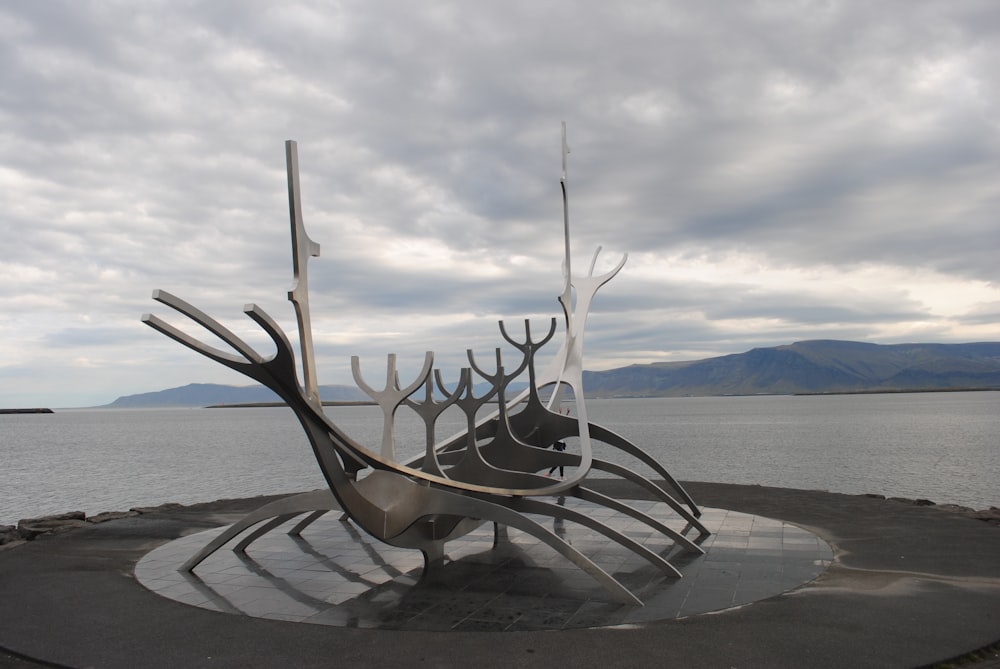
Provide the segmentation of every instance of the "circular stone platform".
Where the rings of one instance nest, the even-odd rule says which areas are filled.
[[[787,522],[720,509],[703,509],[702,521],[712,533],[701,545],[706,555],[680,554],[671,541],[641,523],[573,498],[564,503],[599,519],[668,559],[684,576],[672,579],[627,549],[584,527],[548,519],[554,530],[627,587],[646,604],[642,607],[616,604],[595,581],[563,557],[531,536],[509,528],[509,539],[494,549],[492,524],[446,545],[447,561],[422,580],[423,560],[419,551],[398,549],[376,542],[333,511],[310,525],[299,538],[287,534],[294,520],[253,542],[246,554],[235,553],[227,545],[200,564],[192,575],[177,568],[225,528],[220,528],[183,537],[151,551],[136,565],[135,576],[144,586],[162,596],[200,608],[253,617],[345,627],[437,631],[513,631],[629,625],[699,614],[739,606],[782,593],[818,577],[834,560],[830,546],[816,535]],[[631,500],[632,505],[675,527],[678,518],[665,504]]]

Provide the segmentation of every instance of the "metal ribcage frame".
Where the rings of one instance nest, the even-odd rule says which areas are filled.
[[[242,552],[254,539],[295,517],[308,513],[290,532],[296,535],[322,514],[337,509],[372,536],[388,544],[422,550],[427,566],[442,560],[444,543],[485,522],[517,528],[541,540],[589,574],[619,601],[641,605],[639,599],[568,542],[526,514],[574,522],[600,533],[672,576],[681,575],[665,559],[594,518],[546,499],[572,496],[641,521],[670,538],[685,551],[702,552],[686,535],[692,528],[704,537],[708,532],[697,519],[699,511],[682,487],[651,457],[624,438],[588,420],[582,385],[583,329],[595,292],[621,270],[627,256],[610,272],[594,277],[597,252],[585,277],[574,277],[570,266],[568,214],[566,220],[565,288],[560,298],[566,322],[566,336],[560,350],[541,374],[535,372],[535,354],[556,332],[555,318],[544,338],[533,341],[528,320],[523,341],[512,339],[501,320],[500,334],[523,355],[514,371],[507,374],[497,348],[495,372],[486,372],[468,351],[470,367],[462,371],[456,390],[448,391],[428,352],[418,377],[404,388],[399,381],[394,354],[387,359],[385,388],[376,391],[363,380],[358,357],[351,358],[357,384],[377,402],[383,413],[383,435],[378,453],[356,442],[326,416],[318,396],[309,319],[306,262],[320,250],[305,232],[298,195],[297,155],[293,141],[286,144],[295,280],[289,299],[295,304],[303,357],[304,386],[299,384],[293,350],[285,334],[268,315],[252,304],[243,311],[270,336],[277,352],[267,359],[195,306],[163,291],[154,291],[154,299],[191,319],[230,346],[234,353],[213,348],[149,313],[142,321],[186,346],[269,387],[290,406],[304,430],[330,489],[292,496],[261,507],[224,531],[181,568],[190,570],[229,541],[252,529],[235,547]],[[597,493],[584,485],[591,468],[612,473],[648,490],[687,521],[682,533],[620,501]],[[425,454],[405,463],[396,462],[394,420],[397,409],[404,405],[415,411],[425,423]],[[686,508],[659,485],[625,467],[593,458],[591,440],[602,441],[652,467],[690,508]],[[538,390],[546,385],[555,387],[554,400],[564,384],[573,390],[578,417],[563,416],[542,404]],[[435,444],[435,422],[450,405],[460,408],[466,415],[466,431]],[[566,480],[555,480],[539,475],[541,469],[557,464],[574,468]],[[579,454],[547,450],[554,442],[570,437],[579,439]],[[528,389],[508,402],[507,388],[527,369]],[[486,395],[475,397],[472,372],[492,384]],[[492,415],[477,420],[480,409],[495,396],[499,407]],[[434,383],[445,400],[435,401]],[[412,398],[423,387],[423,401]],[[565,172],[561,186],[566,204]]]
[[[187,316],[231,346],[240,356],[212,348],[153,315],[143,315],[143,321],[184,345],[271,388],[288,403],[305,430],[321,468],[341,509],[360,527],[374,537],[391,545],[422,550],[427,566],[442,560],[444,542],[470,529],[463,519],[493,522],[522,530],[543,541],[590,575],[619,601],[641,605],[641,601],[581,552],[512,505],[512,499],[536,490],[514,490],[454,481],[394,463],[354,442],[312,404],[296,381],[293,352],[287,338],[274,321],[253,304],[244,311],[263,328],[275,344],[276,354],[266,359],[224,327],[185,301],[159,290],[153,298]],[[625,536],[595,525],[597,530],[627,546],[669,573],[672,567]],[[587,524],[587,517],[555,505],[539,503],[530,505],[530,511]],[[374,471],[362,479],[352,480],[342,462],[345,457],[363,462]],[[184,566],[191,570],[215,549],[201,552]],[[294,511],[277,505],[271,509],[279,516],[290,516]],[[246,523],[265,520],[257,512]]]

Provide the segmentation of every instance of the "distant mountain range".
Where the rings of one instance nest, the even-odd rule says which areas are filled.
[[[607,371],[584,373],[584,387],[588,397],[624,397],[871,392],[1000,388],[1000,342],[957,344],[908,344],[886,345],[834,340],[815,340],[774,347],[753,349],[748,352],[694,361],[635,365]]]
[[[1000,342],[957,344],[908,344],[886,345],[834,340],[814,340],[694,361],[644,364],[597,372],[584,372],[584,386],[588,397],[641,397],[910,391],[1000,388]],[[215,405],[278,402],[279,398],[263,386],[230,386],[214,384],[191,384],[178,388],[120,397],[107,406],[113,408],[191,407]],[[354,386],[330,385],[319,388],[323,401],[363,401],[370,398]]]
[[[271,390],[263,386],[235,386],[215,384],[190,384],[185,386],[158,391],[125,396],[120,397],[105,407],[113,408],[200,407],[204,406],[267,403],[281,402],[280,398]],[[321,398],[325,401],[361,401],[371,399],[359,389],[352,386],[340,385],[327,385],[319,388]]]

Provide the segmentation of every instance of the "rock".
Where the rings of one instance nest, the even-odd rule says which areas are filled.
[[[861,495],[870,498],[882,500],[886,500],[886,496],[884,495],[872,493],[867,493],[863,495]]]
[[[19,523],[18,528],[18,532],[21,538],[28,540],[32,540],[43,534],[54,533],[77,527],[82,527],[87,525],[86,520],[65,519],[63,520],[41,520],[33,524]]]
[[[1000,508],[994,507],[982,510],[975,510],[969,507],[951,504],[936,505],[937,509],[967,517],[973,519],[982,521],[992,525],[1000,527]]]
[[[86,518],[87,522],[96,524],[118,519],[136,516],[140,514],[135,511],[128,511],[126,512],[104,512]]]
[[[994,507],[990,507],[989,509],[972,512],[969,516],[972,518],[983,521],[995,526],[1000,526],[1000,508]]]
[[[955,513],[967,514],[976,512],[973,508],[960,505],[952,504],[941,504],[936,506],[937,508],[944,511]]]
[[[890,497],[888,500],[916,506],[936,506],[936,503],[930,500],[921,498],[915,499],[899,497]]]
[[[72,520],[86,520],[86,514],[81,511],[73,511],[60,514],[55,514],[34,518],[29,518],[18,520],[18,527],[22,524],[34,524],[45,521]]]
[[[0,525],[0,545],[5,545],[21,539],[17,531],[17,527],[9,525]]]
[[[157,512],[183,509],[185,506],[178,503],[166,503],[158,506],[144,507],[134,507],[129,510],[138,514],[154,513]]]
[[[31,540],[41,535],[87,525],[85,512],[69,512],[36,518],[18,520],[17,531],[21,539]]]

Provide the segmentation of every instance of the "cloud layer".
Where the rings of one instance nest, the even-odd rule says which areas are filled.
[[[701,357],[814,338],[950,342],[1000,339],[1000,89],[1000,10],[993,1],[737,2],[701,6],[678,2],[593,3],[321,2],[16,3],[0,9],[0,186],[7,195],[0,219],[0,406],[103,404],[123,395],[194,382],[242,383],[243,379],[181,348],[139,323],[153,287],[173,291],[261,343],[240,307],[256,301],[293,333],[294,315],[284,298],[291,281],[283,141],[298,140],[305,220],[323,255],[309,266],[321,383],[350,383],[349,355],[359,354],[375,379],[387,352],[398,352],[403,369],[417,369],[426,349],[452,374],[469,346],[488,357],[498,338],[495,321],[558,316],[562,250],[560,121],[568,123],[570,208],[575,269],[584,270],[600,244],[599,271],[630,251],[627,268],[599,294],[588,332],[588,368]]]

